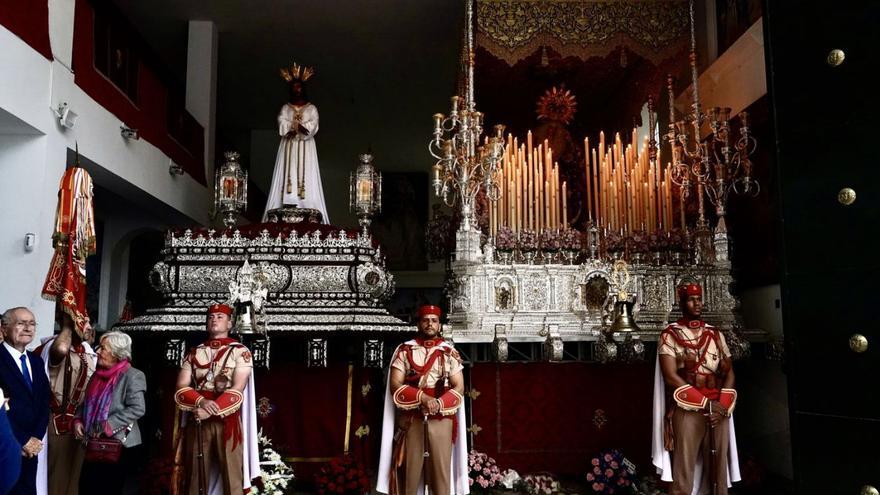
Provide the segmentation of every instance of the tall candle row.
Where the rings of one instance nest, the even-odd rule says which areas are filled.
[[[606,143],[604,132],[600,132],[598,147],[590,149],[589,138],[584,140],[588,219],[599,227],[621,232],[630,233],[635,230],[643,230],[648,232],[663,231],[668,232],[673,226],[673,203],[672,184],[669,167],[661,168],[659,149],[653,162],[650,158],[648,139],[644,140],[641,147],[634,147],[632,143],[637,143],[637,130],[633,129],[631,143],[624,146],[620,134],[616,133],[613,142]]]
[[[558,164],[553,161],[553,153],[546,140],[535,148],[531,131],[529,131],[525,143],[519,143],[517,138],[509,135],[502,162],[495,178],[501,190],[500,198],[497,202],[493,202],[490,211],[490,232],[493,237],[500,228],[506,227],[515,232],[526,230],[538,231],[545,230],[558,230],[568,228],[567,200],[567,182],[560,183]]]

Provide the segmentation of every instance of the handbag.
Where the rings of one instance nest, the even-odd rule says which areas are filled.
[[[101,437],[89,438],[86,445],[85,461],[93,463],[106,463],[110,464],[118,462],[122,452],[123,444],[133,426],[129,425],[123,428],[127,431],[122,440],[111,437]],[[121,429],[113,432],[114,436]]]

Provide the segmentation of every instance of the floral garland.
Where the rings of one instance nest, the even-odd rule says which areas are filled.
[[[257,485],[251,493],[257,494],[278,495],[282,495],[287,487],[289,482],[294,478],[294,474],[292,470],[282,459],[280,455],[272,446],[272,442],[268,437],[264,435],[261,428],[258,433],[258,442],[260,449],[260,460],[259,464],[260,468],[259,476],[260,480]]]
[[[349,456],[344,456],[333,459],[315,474],[315,482],[317,493],[321,495],[362,495],[370,492],[370,478],[364,467]]]

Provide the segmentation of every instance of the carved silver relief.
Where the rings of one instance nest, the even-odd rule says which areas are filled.
[[[643,310],[650,310],[661,311],[666,309],[669,305],[666,298],[666,280],[657,276],[646,276],[641,278],[642,296],[640,303]]]
[[[160,261],[154,265],[149,274],[149,283],[157,292],[167,292],[172,290],[169,281],[169,267],[164,262]]]
[[[494,293],[495,309],[496,312],[504,312],[513,311],[517,307],[516,286],[516,280],[511,275],[503,275],[495,279]]]
[[[524,298],[523,302],[527,310],[534,311],[541,311],[548,308],[549,282],[541,273],[531,273],[524,279]]]
[[[228,289],[228,283],[236,277],[239,266],[215,266],[193,265],[184,265],[180,267],[180,277],[178,289],[181,292],[226,292]]]

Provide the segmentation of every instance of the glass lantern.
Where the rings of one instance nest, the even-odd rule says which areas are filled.
[[[217,169],[215,180],[215,213],[222,216],[224,225],[229,228],[235,225],[237,216],[247,208],[247,191],[248,175],[246,171],[242,169],[239,163],[240,153],[232,151],[224,153],[225,163]]]
[[[350,179],[350,211],[356,215],[365,235],[373,217],[381,211],[381,173],[377,172],[372,163],[373,157],[371,153],[359,154],[359,160],[356,170],[351,172]]]

